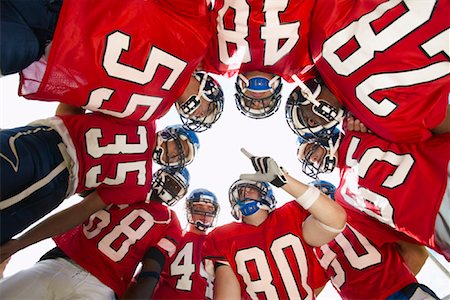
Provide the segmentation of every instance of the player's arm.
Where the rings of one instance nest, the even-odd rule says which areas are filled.
[[[323,245],[329,242],[333,239],[344,229],[346,221],[346,214],[344,209],[338,204],[326,195],[322,193],[315,187],[302,183],[288,174],[270,157],[258,157],[254,156],[244,149],[240,149],[251,161],[257,173],[251,174],[242,174],[239,178],[269,182],[275,186],[280,187],[293,196],[300,205],[312,215],[306,219],[302,226],[304,239],[309,245],[314,247]]]
[[[314,247],[324,245],[332,240],[344,229],[346,222],[346,214],[344,209],[337,203],[314,187],[304,184],[286,173],[285,174],[288,183],[282,186],[283,189],[294,197],[299,204],[312,214],[305,221],[302,226],[303,236],[305,240],[309,245]]]
[[[215,268],[214,293],[214,299],[217,300],[234,300],[232,299],[241,300],[241,295],[240,286],[237,278],[232,269],[229,265],[225,264],[216,263]]]
[[[9,262],[10,258],[7,259],[0,264],[0,278],[1,280],[4,276],[4,272],[6,267]]]
[[[49,217],[16,239],[8,242],[1,246],[0,251],[1,262],[18,251],[44,239],[61,234],[75,227],[85,221],[91,215],[101,209],[105,208],[106,205],[96,191],[95,191],[78,203]]]
[[[142,268],[140,272],[136,278],[136,283],[130,286],[125,293],[120,299],[151,299],[155,288],[159,281],[160,275],[165,263],[165,257],[163,253],[156,247],[152,247],[146,253],[142,262]]]
[[[410,270],[414,275],[417,275],[425,263],[428,257],[428,252],[425,247],[420,245],[414,244],[399,240],[397,242],[398,246],[398,250],[403,259]]]
[[[442,123],[441,123],[433,129],[432,130],[433,134],[438,134],[449,133],[450,131],[450,105],[448,105],[446,115]]]
[[[325,287],[325,285],[322,285],[324,286],[314,289],[314,294],[316,298],[317,298],[320,293],[322,292]]]
[[[84,114],[85,112],[86,111],[82,108],[77,106],[73,106],[65,103],[59,103],[59,104],[56,110],[55,115],[59,116],[64,115],[69,115]]]

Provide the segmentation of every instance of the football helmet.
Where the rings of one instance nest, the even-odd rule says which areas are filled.
[[[236,90],[235,97],[237,107],[242,114],[254,119],[260,119],[268,117],[274,114],[279,108],[281,101],[282,80],[280,76],[276,75],[271,79],[268,79],[262,76],[255,76],[247,79],[243,74],[238,74],[235,86]],[[270,96],[262,98],[254,98],[244,94],[248,91],[259,93],[266,92],[271,92]]]
[[[153,174],[152,187],[152,197],[156,196],[160,198],[163,202],[169,206],[172,206],[178,202],[182,198],[186,195],[189,186],[190,178],[190,174],[186,168],[177,169],[168,167],[163,167]]]
[[[265,182],[256,181],[250,180],[245,180],[239,179],[232,184],[229,190],[229,200],[231,207],[231,214],[236,220],[240,220],[244,216],[249,216],[261,209],[267,210],[271,212],[275,209],[276,205],[276,201],[269,183]],[[244,190],[248,188],[255,189],[259,194],[259,199],[245,198],[246,192]]]
[[[189,223],[195,225],[196,228],[202,231],[205,231],[209,228],[214,226],[217,220],[220,208],[217,198],[214,193],[206,189],[200,188],[192,191],[189,195],[186,200],[186,205],[187,219]],[[213,210],[211,211],[206,211],[202,209],[199,209],[197,205],[195,205],[199,203],[208,204],[212,204]],[[195,220],[193,215],[199,215],[203,217],[203,220]],[[206,221],[206,217],[210,217],[210,222]]]
[[[297,151],[297,158],[302,164],[302,171],[307,175],[315,179],[316,179],[320,173],[331,173],[337,164],[337,158],[336,153],[341,140],[341,134],[338,128],[333,128],[331,138],[327,139],[312,138],[311,136],[307,135],[307,140],[300,136],[297,137],[298,148]],[[323,153],[322,157],[318,158],[314,158],[314,155],[321,149]]]
[[[213,78],[205,72],[200,71],[193,74],[196,80],[200,82],[200,86],[197,95],[191,95],[186,102],[180,105],[176,102],[176,107],[184,127],[195,132],[201,132],[210,128],[220,117],[223,111],[224,99],[223,91],[219,83]],[[205,116],[199,117],[194,116],[193,114],[200,106],[200,99],[202,98],[209,102],[207,113]]]
[[[311,182],[310,181],[309,185],[312,185],[317,188],[323,193],[328,196],[332,199],[334,200],[335,198],[336,186],[329,182],[324,180],[315,180]]]
[[[344,110],[328,103],[328,102],[322,99],[317,99],[322,90],[322,86],[320,80],[316,78],[310,79],[304,83],[298,79],[296,75],[291,76],[299,86],[292,91],[286,103],[285,114],[288,125],[294,133],[306,139],[310,138],[327,139],[331,137],[333,129],[340,123],[344,116]],[[311,112],[327,122],[323,126],[314,121],[310,120],[305,112],[308,104],[312,104]]]
[[[181,168],[193,162],[193,160],[199,148],[199,140],[197,134],[193,131],[186,129],[181,125],[171,125],[157,132],[156,143],[153,153],[153,160],[160,165],[177,168]],[[168,153],[167,148],[167,142],[174,141],[177,147],[177,154]],[[189,151],[188,156],[185,155],[182,141],[186,141],[188,145]],[[170,158],[175,156],[178,157],[178,161],[170,162]]]

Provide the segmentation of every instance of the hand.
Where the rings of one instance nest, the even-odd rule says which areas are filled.
[[[347,130],[352,131],[360,132],[365,133],[371,133],[371,131],[366,127],[364,123],[363,123],[358,119],[353,116],[354,115],[348,114],[347,119]]]
[[[257,157],[253,155],[243,148],[241,148],[241,152],[245,155],[251,160],[256,173],[252,174],[241,174],[240,179],[247,180],[262,181],[269,182],[275,186],[280,187],[287,183],[287,180],[285,176],[282,168],[280,168],[273,158],[269,157]]]
[[[6,261],[8,259],[20,249],[18,240],[12,239],[0,246],[0,263],[2,263]]]

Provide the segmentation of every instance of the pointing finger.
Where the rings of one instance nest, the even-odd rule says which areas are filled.
[[[245,148],[241,148],[241,152],[246,156],[251,159],[253,157],[255,156],[253,155],[246,150]]]

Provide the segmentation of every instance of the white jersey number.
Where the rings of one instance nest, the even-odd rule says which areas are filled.
[[[248,21],[250,13],[250,7],[245,0],[225,0],[223,6],[218,12],[217,22],[219,58],[222,63],[229,65],[251,62],[252,58],[249,43],[246,39],[249,34]],[[265,0],[263,6],[263,11],[266,24],[260,27],[261,37],[265,42],[264,57],[264,66],[271,66],[275,64],[294,48],[299,38],[298,32],[300,25],[300,21],[289,23],[280,23],[279,14],[286,10],[290,0]],[[224,25],[224,17],[231,9],[234,14],[234,29],[226,29]],[[227,47],[229,43],[236,45],[236,53],[230,57]],[[285,40],[285,43],[280,47],[280,40]]]
[[[352,137],[347,151],[346,162],[346,166],[358,168],[357,174],[359,178],[365,178],[373,164],[377,161],[385,162],[396,167],[394,172],[385,178],[381,186],[385,188],[392,189],[396,188],[404,183],[415,162],[413,157],[409,154],[399,154],[389,151],[384,151],[377,147],[373,147],[366,150],[359,160],[353,159],[352,157],[356,150],[360,142],[360,138]],[[388,198],[377,192],[358,186],[358,191],[353,191],[356,197],[352,197],[346,194],[347,186],[347,182],[341,190],[342,195],[348,203],[369,215],[395,228],[394,217],[394,210]]]
[[[122,260],[128,252],[129,248],[144,236],[154,225],[154,220],[151,214],[143,209],[136,209],[121,220],[119,224],[114,227],[111,231],[101,238],[98,244],[98,249],[105,255],[115,262],[118,262]],[[102,210],[90,216],[88,224],[83,224],[83,231],[88,239],[91,239],[99,234],[110,222],[110,214],[106,210]],[[140,222],[138,227],[134,228],[138,218]],[[100,219],[100,223],[96,221]]]
[[[135,83],[142,86],[151,82],[160,67],[164,67],[170,70],[170,74],[166,79],[161,89],[169,91],[187,66],[186,62],[154,46],[151,47],[143,70],[121,63],[120,60],[122,53],[129,50],[131,42],[131,37],[123,32],[116,31],[107,37],[104,56],[102,63],[107,74],[111,77]],[[143,121],[147,121],[152,115],[161,103],[164,98],[137,94],[132,94],[125,108],[122,112],[108,110],[101,107],[106,101],[110,101],[115,90],[107,87],[101,87],[91,91],[87,104],[83,107],[93,111],[97,111],[120,118],[125,118],[133,114],[138,107],[147,107],[146,113],[138,120]]]
[[[349,263],[354,269],[363,270],[371,266],[379,264],[382,259],[381,255],[377,249],[361,234],[350,226],[347,225],[348,230],[353,234],[350,242],[343,233],[339,234],[335,239],[336,243],[340,246],[342,252]],[[345,272],[337,258],[337,254],[326,244],[320,247],[320,249],[324,255],[320,258],[318,257],[319,262],[324,269],[332,268],[335,274],[331,279],[336,288],[340,289],[346,280],[346,276]],[[355,250],[355,248],[360,249],[364,249],[360,255]],[[354,247],[357,242],[358,246]],[[316,248],[314,252],[318,251]]]
[[[101,128],[90,128],[85,134],[86,146],[86,150],[89,155],[94,158],[99,158],[104,155],[115,154],[139,154],[144,153],[148,150],[147,131],[144,126],[138,126],[137,133],[139,140],[137,143],[129,143],[127,140],[127,135],[121,134],[114,135],[114,142],[100,147],[100,141],[103,136]],[[102,165],[92,166],[86,173],[86,179],[85,186],[88,188],[94,188],[98,186],[102,183],[109,185],[119,185],[125,182],[128,173],[132,173],[137,172],[137,185],[145,185],[146,181],[146,160],[141,161],[127,162],[121,162],[117,163],[116,177],[112,178],[107,177],[99,183],[98,178],[102,171]]]
[[[267,299],[279,299],[277,288],[272,284],[273,279],[272,274],[277,271],[280,276],[289,299],[313,299],[313,294],[312,289],[307,283],[307,276],[308,272],[307,259],[301,240],[296,236],[292,234],[288,234],[273,241],[270,250],[270,254],[277,265],[277,270],[271,270],[267,260],[266,253],[258,247],[254,247],[237,251],[235,258],[237,266],[237,271],[243,278],[246,285],[246,290],[252,299],[258,298],[256,293],[264,293]],[[301,276],[301,285],[306,293],[302,296],[297,283],[293,274],[292,268],[299,268]],[[256,280],[252,280],[246,265],[250,262],[256,266],[260,278]],[[297,261],[297,265],[291,265],[287,259],[284,251],[289,248],[292,251]]]
[[[184,246],[182,250],[179,251],[176,257],[170,266],[170,275],[173,276],[181,275],[181,278],[177,280],[176,289],[187,291],[192,291],[192,280],[191,275],[196,271],[196,267],[193,261],[193,242],[189,242]]]
[[[349,76],[375,58],[377,52],[384,52],[431,19],[432,14],[437,1],[395,0],[391,0],[381,4],[375,9],[336,33],[325,42],[322,50],[324,58],[339,75]],[[388,73],[373,74],[358,84],[355,90],[356,97],[376,116],[385,117],[392,113],[398,105],[392,100],[387,98],[377,101],[371,97],[374,92],[391,88],[412,86],[436,80],[450,74],[450,62],[445,61],[423,66],[410,70],[392,70]],[[418,52],[425,52],[429,58],[443,52],[449,57],[450,53],[448,40],[450,29],[446,30],[427,40],[422,43]],[[394,9],[399,5],[404,5],[406,9],[403,14],[380,31],[374,33],[373,23],[388,14],[389,10]],[[338,56],[337,51],[354,39],[359,46],[356,51],[343,60]]]

